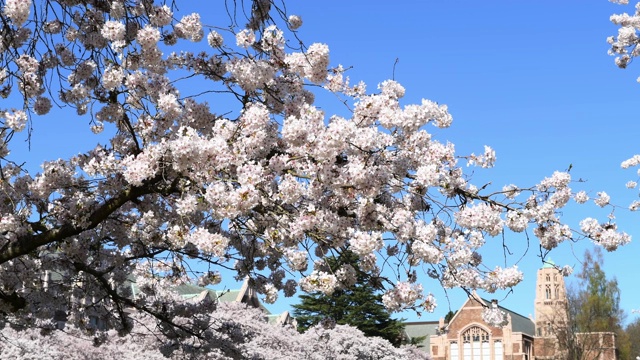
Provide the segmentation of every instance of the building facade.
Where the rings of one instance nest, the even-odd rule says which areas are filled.
[[[499,309],[507,314],[508,324],[502,327],[491,327],[482,320],[482,312],[484,308],[492,305],[489,301],[480,298],[473,294],[456,313],[448,324],[444,324],[438,334],[431,336],[429,345],[431,354],[434,360],[457,360],[476,359],[480,360],[501,359],[528,360],[533,358],[534,330],[534,322],[530,319],[499,306]]]
[[[616,354],[615,333],[608,332],[574,333],[568,318],[567,310],[568,302],[564,280],[555,267],[553,262],[548,262],[538,271],[536,287],[535,310],[536,334],[534,351],[536,359],[545,359],[549,360],[560,359],[616,360]]]
[[[595,333],[571,333],[567,315],[567,297],[564,279],[551,261],[543,266],[537,273],[535,305],[535,318],[526,317],[503,307],[497,307],[507,315],[508,324],[499,328],[491,326],[482,320],[482,313],[485,308],[492,305],[491,301],[481,298],[473,293],[446,325],[442,319],[438,322],[407,323],[407,333],[411,332],[412,337],[418,337],[420,328],[428,338],[420,344],[436,360],[504,360],[565,359],[616,360],[615,334],[609,332]],[[423,329],[429,323],[429,329]]]

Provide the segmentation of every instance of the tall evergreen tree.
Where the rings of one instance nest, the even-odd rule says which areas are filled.
[[[401,320],[393,319],[382,303],[382,296],[376,283],[377,279],[359,269],[357,265],[358,261],[358,256],[348,250],[343,252],[337,257],[328,258],[327,264],[331,271],[335,272],[344,264],[350,264],[356,271],[356,285],[341,287],[329,295],[319,292],[299,295],[301,303],[293,306],[293,314],[297,321],[299,331],[303,332],[324,320],[334,321],[338,324],[346,324],[356,327],[367,336],[377,336],[386,339],[396,346],[402,344],[404,326]]]

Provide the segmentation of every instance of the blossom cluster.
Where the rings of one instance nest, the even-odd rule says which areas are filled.
[[[397,311],[402,310],[411,304],[413,304],[420,299],[424,298],[423,289],[421,284],[403,282],[399,282],[393,289],[388,291],[383,295],[382,300],[386,308],[392,311]],[[428,300],[424,302],[425,306],[425,310],[432,312],[436,306],[432,296]]]
[[[640,155],[634,155],[634,156],[626,160],[621,163],[621,168],[626,169],[640,165]],[[629,206],[629,210],[633,211],[637,211],[640,207],[640,201],[634,200]],[[602,203],[608,203],[610,199],[609,196],[604,193],[605,196],[601,196],[597,201],[599,206]],[[629,181],[626,185],[627,188],[632,189],[636,188],[637,184],[637,181]],[[640,177],[640,169],[638,169],[637,173]]]
[[[0,359],[70,359],[74,360],[95,359],[119,359],[128,360],[143,358],[152,360],[175,359],[232,359],[236,358],[273,359],[307,359],[316,360],[337,358],[351,360],[368,358],[397,360],[414,359],[430,359],[428,355],[414,346],[395,347],[387,341],[378,337],[365,337],[361,331],[348,325],[338,325],[332,328],[314,327],[303,334],[297,332],[292,326],[266,323],[264,315],[259,309],[249,307],[243,304],[222,303],[210,316],[199,316],[197,320],[208,330],[201,337],[176,332],[168,340],[163,331],[166,325],[142,314],[132,314],[130,321],[135,325],[136,333],[119,337],[114,330],[85,332],[69,323],[61,331],[49,324],[42,329],[15,329],[6,325],[0,332],[4,340],[0,345]]]
[[[300,281],[300,286],[303,291],[308,292],[314,292],[318,291],[328,295],[332,294],[336,290],[338,285],[338,281],[335,275],[320,271],[314,271]]]
[[[627,233],[617,231],[617,226],[613,223],[600,224],[596,219],[590,218],[586,218],[580,222],[581,230],[591,238],[592,238],[594,242],[602,246],[609,251],[615,250],[620,246],[627,244],[631,241],[631,237]]]
[[[272,0],[252,1],[250,22],[244,27],[206,27],[205,14],[180,14],[177,6],[115,0],[95,7],[72,1],[47,2],[65,16],[59,18],[28,1],[8,0],[1,11],[11,48],[0,48],[2,59],[12,59],[0,73],[0,80],[8,93],[14,85],[20,90],[8,95],[19,106],[0,109],[0,117],[7,131],[0,144],[2,176],[0,196],[0,293],[0,313],[13,313],[22,325],[50,318],[56,309],[68,309],[75,326],[86,330],[87,312],[108,313],[113,327],[125,320],[124,304],[161,316],[179,317],[185,327],[197,328],[198,322],[184,315],[195,311],[164,290],[196,281],[206,285],[222,281],[220,267],[232,270],[238,278],[250,277],[266,300],[275,302],[281,292],[290,297],[298,290],[328,293],[356,283],[355,263],[327,270],[325,259],[346,249],[358,255],[358,270],[373,276],[395,277],[384,290],[383,303],[393,311],[421,305],[432,312],[437,300],[422,291],[434,285],[492,292],[518,285],[523,275],[515,266],[496,267],[481,255],[491,239],[525,232],[531,227],[541,248],[551,250],[565,241],[586,237],[611,250],[630,242],[630,236],[618,229],[612,218],[604,223],[587,218],[576,230],[561,220],[562,212],[572,198],[579,204],[590,204],[588,193],[574,189],[569,172],[557,172],[528,188],[509,185],[497,190],[474,183],[470,172],[457,162],[465,158],[469,166],[491,168],[498,159],[491,146],[473,154],[460,154],[453,144],[439,139],[453,121],[447,106],[427,99],[405,104],[406,89],[396,80],[383,81],[370,92],[365,83],[351,83],[344,67],[333,64],[328,44],[292,45],[302,18],[284,14]],[[103,141],[92,149],[79,149],[73,157],[44,162],[39,173],[27,172],[22,159],[11,157],[12,133],[28,127],[31,115],[46,115],[55,104],[75,111]],[[327,91],[343,100],[350,112],[332,115],[321,100]],[[621,53],[638,39],[626,28],[612,46]],[[610,196],[599,191],[590,205],[612,208]],[[140,278],[137,289],[123,289],[133,273]],[[625,26],[635,26],[635,20],[622,16],[614,20]],[[640,156],[624,161],[623,168],[640,165]],[[47,36],[29,36],[41,27]],[[236,41],[225,41],[227,28]]]
[[[18,27],[22,26],[28,19],[30,13],[30,9],[32,4],[31,0],[6,0],[4,6],[2,10],[5,15],[12,20],[13,24]]]
[[[490,306],[484,308],[482,312],[482,317],[484,322],[485,322],[491,326],[498,327],[502,327],[508,324],[508,315],[497,306],[497,302],[494,301]]]
[[[195,13],[182,17],[179,23],[175,25],[175,29],[177,37],[188,39],[194,42],[200,42],[204,36],[204,32],[200,20],[200,14]],[[165,4],[163,9],[157,11],[157,14],[163,14],[163,16],[156,15],[155,18],[159,26],[161,26],[169,24],[171,20],[171,13]]]

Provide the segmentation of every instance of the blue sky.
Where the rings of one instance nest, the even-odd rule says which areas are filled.
[[[626,70],[617,69],[607,51],[606,37],[617,34],[617,28],[608,21],[612,13],[633,12],[633,7],[615,5],[605,0],[589,1],[394,1],[330,1],[289,2],[288,11],[301,15],[304,22],[299,35],[306,43],[325,42],[330,46],[332,64],[354,67],[348,73],[353,81],[365,80],[371,92],[380,81],[393,77],[393,64],[398,59],[394,78],[406,87],[405,103],[414,103],[426,98],[447,105],[454,118],[452,128],[437,132],[438,140],[454,142],[459,153],[481,152],[485,143],[496,150],[498,160],[495,169],[473,172],[477,186],[489,182],[498,187],[512,183],[530,187],[557,170],[565,170],[571,164],[573,178],[588,181],[577,185],[594,196],[597,191],[606,190],[619,205],[626,206],[637,197],[637,191],[624,188],[626,182],[637,178],[634,170],[622,170],[619,163],[640,151],[637,141],[640,131],[636,108],[640,94],[640,85],[635,80],[640,74],[640,67],[633,64]],[[640,307],[638,300],[640,293],[636,271],[640,234],[637,225],[640,214],[630,214],[619,208],[616,212],[620,226],[634,237],[635,241],[613,253],[605,253],[605,270],[608,276],[617,278],[622,293],[621,304],[627,312]],[[501,304],[524,315],[532,314],[536,271],[541,265],[535,238],[533,244],[519,265],[526,278]],[[436,319],[462,305],[467,294],[458,290],[449,290],[450,306],[438,284],[426,280],[423,287],[437,296],[440,305],[434,314],[425,314],[420,320]],[[576,244],[563,244],[550,255],[556,263],[578,266],[584,250],[593,246],[589,241]],[[606,217],[606,213],[591,205],[568,208],[563,215],[573,227],[585,216]],[[492,266],[503,263],[502,254],[485,254],[485,260]],[[527,240],[514,238],[512,247]],[[412,320],[418,320],[413,314],[402,314]],[[636,316],[629,314],[628,321]]]
[[[606,37],[616,34],[617,28],[608,21],[611,13],[632,12],[634,8],[615,5],[605,0],[531,1],[417,1],[326,0],[322,1],[292,1],[286,4],[290,13],[300,15],[304,23],[298,34],[306,43],[323,42],[329,44],[332,65],[354,67],[347,73],[354,82],[364,80],[373,92],[377,84],[393,76],[396,59],[395,77],[406,89],[405,104],[416,103],[425,98],[447,105],[454,118],[452,128],[436,132],[439,141],[452,141],[460,154],[483,152],[483,145],[491,145],[496,151],[498,160],[494,170],[472,169],[477,186],[489,182],[498,188],[511,183],[531,187],[556,170],[564,170],[571,164],[574,178],[588,180],[578,185],[593,197],[597,191],[606,190],[616,203],[626,207],[637,195],[637,190],[627,190],[624,185],[629,180],[636,180],[635,170],[622,170],[619,163],[640,151],[637,141],[640,131],[636,108],[640,94],[640,85],[635,80],[640,74],[640,67],[633,63],[628,70],[619,70],[607,52]],[[89,149],[99,141],[89,131],[88,118],[58,117],[34,118],[35,131],[29,156],[33,160],[53,159]],[[640,235],[637,225],[640,214],[628,214],[621,209],[616,212],[621,227],[633,236],[635,241],[614,253],[606,253],[604,268],[608,276],[617,278],[622,292],[622,306],[627,312],[640,307],[640,292],[636,272]],[[531,248],[519,265],[526,278],[501,304],[524,315],[533,314],[535,275],[542,262],[537,256],[536,240],[532,238]],[[458,290],[448,290],[449,302],[437,283],[426,280],[423,287],[438,297],[439,306],[434,314],[425,314],[420,320],[435,320],[462,305],[466,294]],[[550,255],[558,265],[576,265],[590,242],[564,244]],[[607,214],[594,206],[574,207],[565,210],[565,218],[574,228],[583,217],[599,215],[603,219]],[[511,247],[520,249],[508,263],[513,263],[522,253],[526,240],[517,237],[509,240]],[[501,253],[486,253],[484,258],[491,267],[504,263]],[[206,14],[195,1],[187,10],[203,11],[203,21],[221,15],[213,12]],[[290,301],[284,300],[269,308],[275,312],[288,310]],[[328,113],[339,111],[337,103],[319,103]],[[410,320],[418,320],[413,313],[402,314]],[[225,283],[230,289],[240,285]]]

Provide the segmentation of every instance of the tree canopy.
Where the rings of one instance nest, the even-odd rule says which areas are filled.
[[[80,360],[111,359],[120,359],[124,360],[145,359],[160,360],[169,357],[179,359],[262,359],[266,360],[277,359],[289,360],[306,359],[321,360],[338,358],[347,360],[380,359],[400,360],[409,359],[428,359],[428,355],[414,347],[395,348],[385,339],[365,337],[362,332],[350,326],[340,325],[330,328],[316,326],[304,334],[298,333],[295,329],[267,323],[261,310],[236,303],[224,303],[204,317],[200,316],[197,320],[208,327],[205,337],[186,340],[175,336],[169,340],[156,336],[153,317],[133,315],[132,320],[136,322],[136,330],[129,334],[117,334],[112,330],[101,333],[88,334],[80,328],[67,327],[62,331],[51,331],[43,336],[41,329],[22,329],[4,328],[0,333],[0,360],[27,359]]]
[[[580,281],[578,288],[572,290],[569,297],[570,305],[571,315],[575,320],[574,330],[581,333],[600,332],[612,332],[616,334],[616,345],[618,352],[618,357],[622,359],[632,359],[630,352],[630,341],[624,330],[623,323],[625,316],[624,312],[620,307],[620,297],[621,293],[616,278],[608,279],[603,268],[604,262],[601,250],[597,248],[592,252],[586,250],[581,269],[577,276]]]
[[[580,360],[596,358],[602,354],[603,348],[601,341],[598,336],[605,333],[615,333],[616,357],[622,359],[631,359],[631,344],[629,338],[623,329],[624,313],[620,307],[620,291],[616,279],[608,279],[603,268],[604,264],[603,254],[598,247],[591,251],[585,251],[580,270],[576,275],[578,282],[568,289],[566,302],[556,308],[556,312],[549,315],[550,330],[558,340],[558,350],[564,358]]]
[[[633,359],[633,357],[639,356],[640,352],[640,318],[636,318],[630,323],[625,327],[625,333],[630,343],[629,353]]]
[[[608,279],[603,268],[604,261],[601,251],[596,248],[595,252],[586,251],[584,257],[581,270],[577,275],[580,282],[578,288],[573,290],[569,300],[576,302],[576,309],[575,318],[577,331],[582,332],[598,332],[615,331],[621,327],[623,313],[620,307],[620,291],[616,278]]]
[[[337,324],[355,326],[367,336],[377,336],[385,339],[398,347],[403,341],[403,332],[404,326],[401,320],[393,319],[388,310],[384,307],[380,290],[375,278],[360,270],[357,265],[358,256],[348,250],[343,252],[337,257],[327,259],[327,271],[333,273],[337,272],[346,265],[352,267],[356,274],[355,279],[355,284],[342,284],[330,295],[319,292],[299,295],[300,303],[292,305],[294,309],[293,313],[300,331],[306,331],[313,326],[327,321],[331,321]]]
[[[359,269],[381,280],[384,304],[391,312],[412,308],[433,311],[436,299],[424,292],[423,285],[495,291],[516,286],[524,277],[507,253],[501,265],[484,262],[480,253],[489,238],[519,233],[535,234],[543,257],[563,241],[589,238],[609,251],[630,242],[630,236],[617,228],[614,216],[602,221],[587,217],[574,229],[560,217],[568,202],[587,203],[588,193],[574,188],[569,171],[541,174],[539,183],[497,189],[475,182],[466,166],[492,168],[497,154],[488,146],[476,153],[458,154],[441,130],[453,123],[447,106],[425,99],[415,104],[404,104],[405,89],[398,81],[381,79],[377,90],[368,91],[365,83],[351,82],[345,69],[329,57],[329,45],[302,41],[302,17],[288,13],[282,0],[244,0],[216,2],[204,14],[179,12],[181,1],[123,0],[8,0],[1,2],[0,81],[0,265],[0,321],[24,328],[51,328],[56,312],[64,312],[69,326],[93,332],[91,318],[103,318],[110,328],[126,334],[136,327],[128,318],[133,311],[155,319],[158,333],[170,339],[186,337],[207,338],[207,326],[193,319],[208,308],[182,302],[171,289],[185,283],[211,284],[220,280],[220,269],[232,270],[238,278],[249,277],[257,290],[271,303],[281,294],[292,296],[298,289],[330,295],[339,290],[340,274],[323,271],[323,262],[347,245],[358,257]],[[43,161],[40,173],[29,173],[25,156],[13,151],[17,134],[37,132],[42,117],[75,116],[96,134],[97,147],[78,148],[75,156]],[[624,29],[611,44],[625,64],[638,40],[630,18],[614,18]],[[318,93],[334,94],[347,106],[348,116],[325,114]],[[209,13],[228,14],[228,20],[211,25],[201,19]],[[609,195],[599,192],[594,204],[613,210]],[[626,167],[640,164],[640,156],[622,163]],[[59,141],[74,142],[59,128]]]

